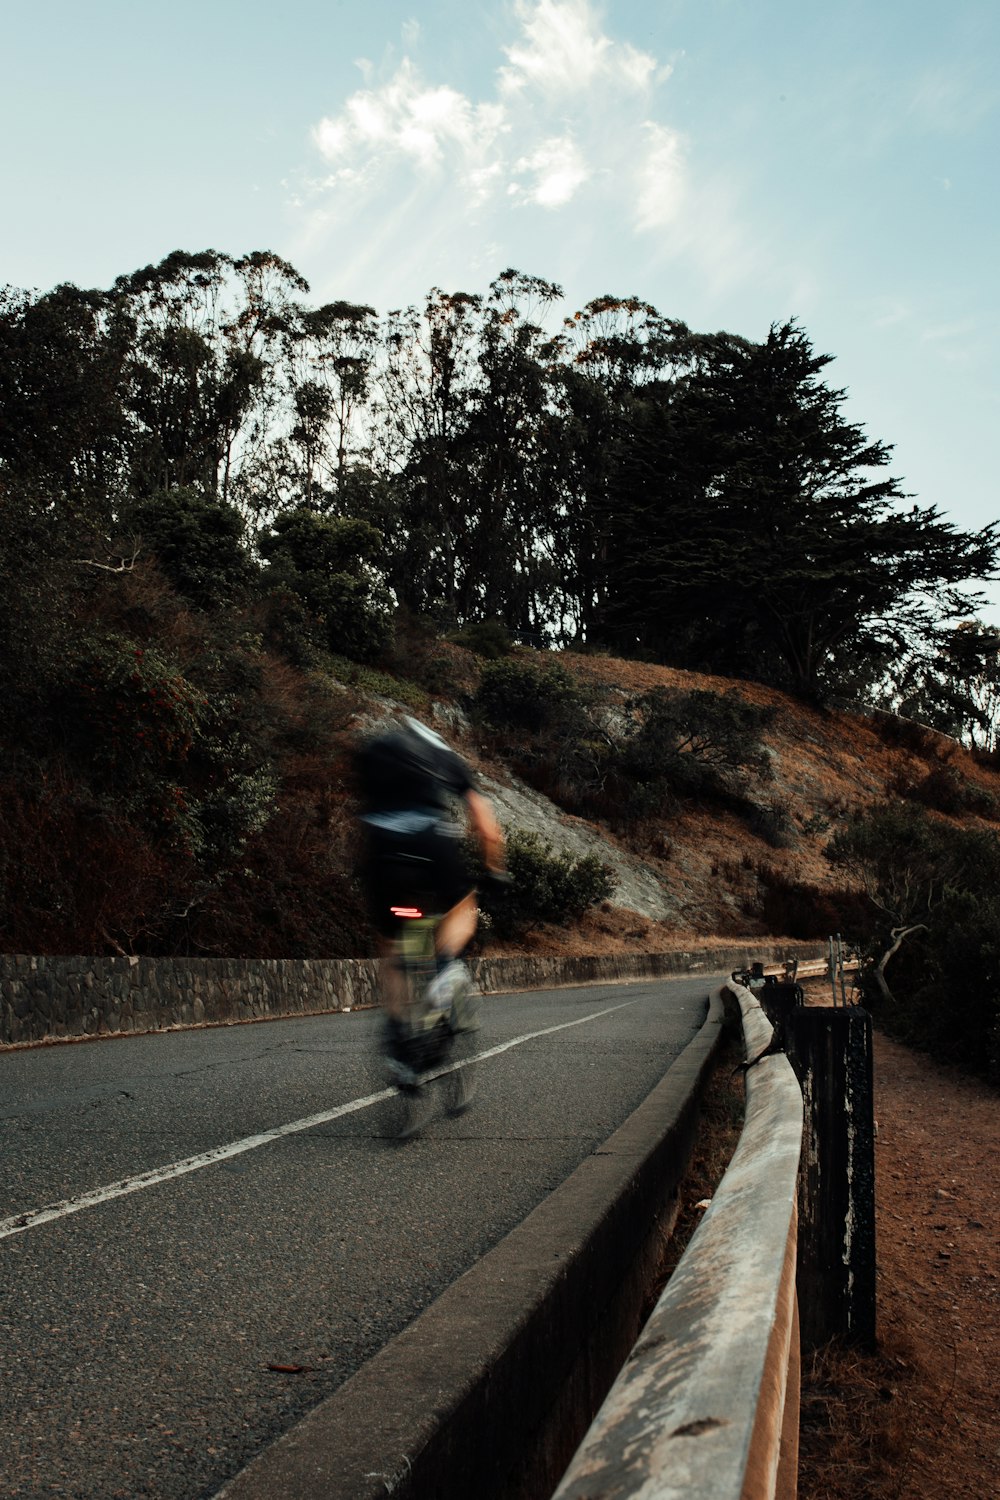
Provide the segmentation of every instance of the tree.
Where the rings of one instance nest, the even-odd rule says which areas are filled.
[[[412,307],[388,313],[383,329],[383,360],[374,407],[376,465],[390,477],[398,528],[390,540],[390,582],[400,602],[416,613],[439,616],[443,622],[459,623],[467,514],[468,474],[462,449],[478,374],[476,355],[482,299],[462,292],[447,294],[434,287],[427,297],[422,314]]]
[[[297,594],[318,622],[326,648],[362,661],[376,654],[391,636],[390,598],[379,565],[383,554],[382,537],[366,520],[323,517],[304,506],[277,516],[269,533],[260,538],[260,553],[270,564],[266,577],[273,588],[285,587]]]
[[[193,489],[177,488],[152,495],[131,509],[127,523],[136,530],[157,560],[163,572],[179,592],[199,607],[208,608],[230,602],[246,589],[254,570],[245,545],[245,521],[236,508],[224,500],[205,497]]]
[[[678,640],[704,629],[720,653],[717,668],[726,670],[726,643],[740,638],[751,657],[754,673],[809,697],[830,689],[840,651],[882,651],[905,636],[927,638],[943,615],[965,612],[977,596],[964,592],[969,581],[994,575],[999,545],[996,525],[964,533],[944,521],[936,507],[901,507],[906,498],[897,479],[883,476],[891,451],[842,417],[843,394],[818,379],[831,357],[814,355],[808,337],[790,322],[756,345],[722,334],[701,342],[690,374],[651,389],[638,416],[633,447],[624,454],[612,487],[616,508],[616,595],[609,613],[618,637],[667,655]]]
[[[556,285],[508,268],[492,283],[481,324],[478,358],[481,379],[474,392],[463,447],[468,478],[464,587],[458,605],[461,619],[499,619],[512,631],[540,633],[551,618],[554,571],[552,555],[558,507],[560,450],[557,418],[552,399],[552,363],[556,349],[536,320],[562,295]]]
[[[239,465],[266,442],[278,375],[277,345],[295,312],[291,295],[309,289],[295,269],[270,252],[258,251],[239,259],[209,249],[198,253],[175,251],[158,264],[117,279],[112,294],[135,328],[134,349],[129,368],[126,404],[131,420],[131,489],[143,496],[176,486],[193,486],[205,494],[245,498],[239,483]]]
[[[600,637],[608,606],[609,560],[608,526],[613,524],[609,488],[619,445],[628,442],[629,415],[635,396],[652,381],[675,375],[689,336],[684,324],[664,318],[652,305],[635,298],[605,294],[565,319],[559,341],[558,400],[561,420],[560,509],[555,545],[561,564],[562,596],[558,603],[564,634],[584,643]]]
[[[7,286],[0,294],[0,474],[12,488],[47,496],[48,501],[105,524],[125,486],[127,475],[127,418],[123,403],[126,364],[132,348],[132,329],[111,294],[63,285],[40,297]]]

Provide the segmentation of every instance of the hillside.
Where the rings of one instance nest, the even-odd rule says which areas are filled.
[[[611,827],[595,806],[568,811],[513,772],[501,738],[483,731],[466,710],[483,665],[472,653],[438,643],[436,661],[447,651],[453,690],[448,696],[428,696],[424,715],[474,764],[506,827],[531,830],[574,854],[596,853],[613,867],[618,884],[612,897],[567,930],[549,926],[523,936],[517,944],[484,939],[492,951],[657,951],[753,936],[808,938],[836,930],[851,882],[823,856],[832,834],[857,810],[900,797],[934,807],[955,824],[1000,829],[1000,775],[947,735],[883,715],[871,716],[814,708],[767,686],[597,655],[518,650],[517,657],[545,668],[556,662],[580,685],[622,705],[656,689],[730,696],[774,714],[760,733],[767,757],[766,777],[758,783],[752,819],[711,799],[688,801],[629,830]],[[365,725],[378,715],[366,708],[358,720]]]

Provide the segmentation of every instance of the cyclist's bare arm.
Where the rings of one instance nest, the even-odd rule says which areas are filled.
[[[464,795],[468,816],[479,846],[486,868],[492,873],[498,873],[504,869],[504,844],[502,832],[490,802],[481,793],[471,790]]]

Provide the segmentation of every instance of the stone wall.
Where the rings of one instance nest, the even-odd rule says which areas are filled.
[[[0,954],[0,1047],[64,1039],[136,1033],[209,1024],[226,1024],[352,1009],[377,1003],[377,964],[372,960],[297,960],[28,956]],[[485,993],[580,983],[605,983],[650,977],[721,972],[758,960],[779,962],[788,957],[816,957],[818,944],[762,944],[752,947],[647,955],[607,955],[572,958],[491,958],[472,961],[478,987]]]

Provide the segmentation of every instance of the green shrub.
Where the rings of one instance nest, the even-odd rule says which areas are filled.
[[[509,633],[501,621],[497,620],[472,621],[450,637],[451,640],[487,660],[497,660],[510,654],[513,648]]]
[[[987,818],[996,818],[1000,812],[1000,804],[995,794],[964,779],[952,765],[942,765],[931,769],[921,780],[913,781],[899,776],[892,788],[897,794],[935,810],[954,816],[970,813]]]
[[[497,729],[513,728],[537,734],[556,727],[570,715],[581,712],[585,699],[583,691],[565,669],[555,663],[542,667],[529,658],[517,656],[486,662],[483,667],[479,686],[474,699],[474,710],[483,721]]]
[[[245,522],[237,510],[227,503],[186,488],[158,492],[136,505],[127,519],[156,557],[162,571],[178,591],[199,607],[210,608],[230,602],[245,590],[255,570],[244,545]]]
[[[260,554],[270,563],[265,577],[271,592],[288,590],[298,595],[317,625],[318,631],[328,649],[358,661],[367,661],[378,655],[392,637],[391,598],[381,570],[384,549],[381,532],[364,520],[323,517],[303,506],[276,519],[269,533],[259,539]]]
[[[427,707],[427,693],[415,683],[394,676],[377,668],[352,661],[337,655],[329,655],[326,660],[331,675],[341,682],[371,696],[385,697],[400,702],[423,712]]]
[[[453,658],[444,652],[437,652],[426,657],[419,663],[417,671],[421,685],[430,693],[436,696],[453,696],[458,690],[458,676]]]
[[[622,813],[630,820],[671,812],[685,799],[744,800],[749,783],[769,780],[771,776],[770,763],[758,736],[775,715],[773,710],[750,705],[734,691],[723,695],[701,690],[681,692],[659,687],[630,702],[628,727],[619,747],[614,767]]]
[[[991,830],[956,828],[909,805],[898,803],[871,808],[840,829],[828,847],[828,857],[855,875],[868,897],[865,920],[856,932],[846,933],[869,959],[866,994],[890,1031],[940,1057],[1000,1082],[1000,841]],[[877,986],[874,967],[888,954],[897,937],[902,943],[883,968],[889,996]]]
[[[787,803],[781,800],[773,800],[765,804],[749,803],[746,818],[750,830],[775,849],[788,849],[796,844],[796,831]]]
[[[497,896],[486,889],[481,899],[496,930],[508,933],[522,931],[542,923],[565,925],[577,920],[592,906],[608,899],[615,889],[616,879],[612,870],[595,855],[574,856],[565,850],[553,850],[553,844],[528,831],[513,831],[507,837],[507,866],[512,879],[512,884]]]

